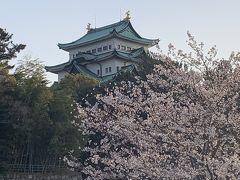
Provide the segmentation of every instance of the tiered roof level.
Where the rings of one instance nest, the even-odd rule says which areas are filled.
[[[59,75],[59,82],[63,78],[65,74],[70,73],[82,73],[80,74],[91,76],[101,81],[112,78],[118,72],[124,67],[136,64],[141,59],[141,55],[149,48],[159,43],[159,39],[149,39],[141,37],[134,29],[130,21],[129,12],[126,18],[119,22],[102,27],[93,29],[88,23],[87,29],[87,33],[82,37],[72,42],[68,43],[59,43],[58,47],[63,50],[69,52],[69,61],[65,63],[53,66],[45,66],[46,70]]]

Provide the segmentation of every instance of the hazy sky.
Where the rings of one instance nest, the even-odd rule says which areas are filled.
[[[96,16],[96,26],[98,27],[110,24],[120,20],[120,8],[123,18],[126,11],[130,9],[131,15],[131,21],[133,26],[140,35],[147,38],[160,38],[160,48],[165,49],[169,43],[173,43],[178,49],[186,49],[186,32],[189,31],[195,36],[197,40],[202,41],[209,47],[213,45],[217,45],[220,57],[228,57],[232,51],[240,51],[240,0],[158,0],[89,0],[87,1],[77,0],[1,0],[0,7],[0,27],[5,29],[9,32],[14,34],[13,41],[19,43],[23,43],[27,45],[26,49],[17,57],[20,59],[25,55],[30,55],[35,58],[39,58],[46,65],[54,65],[68,61],[68,53],[58,49],[57,43],[66,43],[78,39],[86,33],[86,26],[89,22],[94,25]],[[57,77],[48,73],[48,79],[52,81],[57,79]]]

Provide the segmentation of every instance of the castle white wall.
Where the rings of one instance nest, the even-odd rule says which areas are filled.
[[[62,81],[60,80],[64,78],[67,73],[68,72],[62,71],[58,73],[58,82]]]
[[[141,44],[124,40],[117,38],[113,38],[111,39],[105,40],[81,47],[69,50],[69,55],[70,59],[74,59],[79,52],[84,52],[91,51],[92,53],[92,49],[96,49],[96,54],[105,53],[108,51],[112,51],[116,49],[120,51],[129,51],[128,47],[129,48],[132,49],[136,49],[142,47],[144,47],[147,51],[148,47],[149,46],[144,46]],[[121,67],[126,66],[132,64],[132,62],[118,58],[113,58],[111,59],[102,61],[98,63],[86,64],[86,68],[95,74],[99,76],[104,76],[111,75],[117,73],[117,68],[121,69]],[[101,47],[108,46],[108,48],[110,44],[111,45],[111,49],[106,50],[102,50],[102,52],[98,52],[98,48]],[[66,72],[60,72],[58,75],[58,81],[60,82],[62,78],[66,75]],[[126,47],[126,49],[123,49],[122,45]],[[105,68],[109,68],[107,72]],[[99,69],[99,73],[98,75],[98,71]]]
[[[114,59],[111,59],[99,62],[100,63],[87,64],[86,67],[88,69],[92,72],[96,74],[97,75],[99,69],[100,74],[98,75],[100,76],[104,76],[111,75],[117,73],[117,67],[118,67],[120,71],[121,67],[126,66],[131,64],[133,63],[122,59],[116,58],[112,58]],[[109,72],[109,68],[111,68],[111,72]],[[108,69],[106,73],[106,68]],[[101,73],[102,71],[102,75]]]
[[[96,54],[99,54],[104,53],[108,51],[112,51],[115,49],[119,50],[124,51],[128,51],[128,48],[135,49],[142,47],[144,47],[146,51],[149,47],[148,45],[144,46],[141,44],[125,40],[124,40],[117,38],[113,38],[111,39],[105,40],[88,45],[84,46],[85,47],[80,47],[73,49],[69,50],[69,58],[71,59],[75,58],[78,53],[81,52],[85,52],[90,51],[91,53],[93,49],[96,49]],[[108,48],[110,44],[112,48],[107,50],[102,50],[102,52],[98,52],[98,48],[103,48],[104,46],[108,46]],[[126,48],[126,50],[123,50],[122,47],[123,46],[127,47]],[[120,45],[120,49],[119,47]]]
[[[118,67],[120,71],[121,67],[130,65],[133,63],[119,58],[113,58],[108,60],[102,61],[98,63],[87,64],[86,67],[89,70],[95,74],[98,75],[98,69],[100,73],[99,76],[106,76],[111,75],[117,73],[117,67]],[[65,76],[69,72],[62,71],[58,73],[58,82],[60,82]],[[109,72],[109,67],[111,67],[111,72]],[[108,70],[108,72],[106,72],[106,67]]]
[[[120,46],[120,51],[122,46],[122,45],[128,47],[130,47],[132,49],[136,49],[142,47],[144,47],[147,51],[148,47],[149,46],[143,46],[143,45],[138,43],[132,42],[125,40],[117,38],[114,39],[114,44],[116,49],[119,50],[118,47],[119,44]]]
[[[100,65],[96,63],[92,63],[94,64],[88,64],[87,63],[86,68],[92,72],[97,75],[97,71],[100,70]]]
[[[117,67],[117,66],[120,67],[121,70],[121,67],[126,66],[133,64],[132,62],[127,61],[117,58],[115,60],[115,67]],[[116,69],[117,68],[115,68],[115,69]],[[117,71],[116,70],[116,72],[117,72]]]
[[[103,70],[102,76],[111,75],[116,73],[115,59],[109,59],[111,60],[103,61],[102,64],[102,72]],[[111,67],[111,72],[107,71],[109,72],[106,72],[106,68],[110,69],[108,68]]]
[[[114,48],[114,40],[112,39],[107,39],[109,40],[105,40],[98,42],[97,42],[93,44],[87,45],[83,47],[79,47],[74,49],[69,50],[69,55],[70,59],[72,59],[76,56],[77,53],[82,52],[86,52],[90,50],[92,52],[93,49],[96,49],[96,54],[105,53],[103,52],[112,51]],[[111,50],[103,51],[99,53],[97,49],[100,47],[108,46],[111,45],[112,47],[112,49]],[[73,56],[74,54],[74,57]]]

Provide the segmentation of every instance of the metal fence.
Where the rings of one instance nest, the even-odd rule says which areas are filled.
[[[12,164],[5,166],[8,172],[12,172],[25,173],[52,173],[68,171],[70,170],[69,167],[65,166],[53,165],[33,165],[17,164]]]

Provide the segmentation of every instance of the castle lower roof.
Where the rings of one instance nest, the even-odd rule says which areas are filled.
[[[77,70],[80,71],[84,74],[91,74],[92,76],[96,75],[84,67],[84,64],[87,64],[96,63],[110,59],[114,57],[118,57],[118,58],[137,63],[140,59],[143,54],[144,52],[145,54],[144,48],[139,48],[127,52],[125,51],[121,51],[115,50],[100,54],[96,55],[91,53],[80,53],[73,59],[69,61],[68,62],[53,66],[45,66],[45,69],[49,72],[56,73],[56,74],[62,71],[70,72],[74,66],[75,67],[76,65],[81,68]]]

